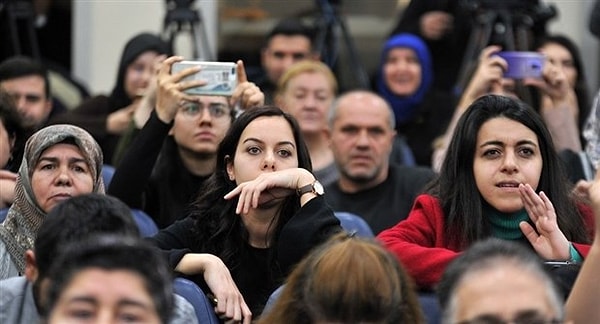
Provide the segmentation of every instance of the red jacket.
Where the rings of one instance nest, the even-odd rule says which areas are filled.
[[[407,271],[414,279],[419,288],[432,288],[440,281],[442,274],[446,267],[461,251],[460,247],[446,245],[444,231],[444,214],[438,199],[430,195],[421,195],[417,197],[408,218],[400,222],[393,227],[383,231],[377,236],[387,249],[393,252],[399,259]],[[583,220],[587,228],[593,231],[594,227],[594,217],[591,209],[586,206],[580,206],[580,212],[583,216]],[[591,245],[574,243],[572,244],[585,259],[589,251]]]

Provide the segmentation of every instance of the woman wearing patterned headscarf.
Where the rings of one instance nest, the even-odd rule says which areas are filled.
[[[429,51],[424,41],[418,36],[406,33],[391,36],[383,46],[381,61],[376,82],[376,91],[392,106],[396,120],[396,129],[399,135],[404,136],[414,154],[417,164],[427,166],[431,164],[432,147],[435,139],[443,133],[452,116],[456,100],[452,95],[432,87],[434,77],[432,63]]]
[[[110,165],[121,136],[128,128],[132,120],[133,114],[144,98],[151,101],[154,93],[151,89],[152,78],[155,74],[154,65],[159,61],[165,58],[169,52],[167,44],[156,35],[148,33],[141,33],[129,40],[125,46],[120,61],[115,85],[110,96],[102,95],[96,96],[83,103],[73,110],[57,116],[51,120],[51,124],[63,123],[76,125],[89,131],[102,148],[105,163]]]
[[[70,125],[53,125],[42,129],[31,136],[26,143],[23,159],[18,174],[15,190],[15,199],[4,222],[0,226],[0,279],[21,275],[25,269],[25,263],[24,254],[27,249],[31,249],[38,230],[46,214],[58,203],[71,197],[86,193],[104,193],[104,188],[101,172],[103,158],[101,149],[89,133],[78,127]]]

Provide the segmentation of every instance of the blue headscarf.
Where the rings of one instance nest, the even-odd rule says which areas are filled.
[[[403,33],[392,36],[388,39],[384,45],[382,52],[378,78],[377,79],[377,89],[380,95],[392,106],[395,116],[397,124],[401,124],[410,120],[413,116],[415,110],[421,104],[433,81],[433,74],[431,58],[428,48],[424,41],[419,37],[412,34]],[[387,86],[384,79],[384,67],[389,51],[396,48],[407,48],[412,49],[415,53],[421,66],[422,75],[421,78],[421,83],[414,94],[407,96],[399,96],[393,93]]]

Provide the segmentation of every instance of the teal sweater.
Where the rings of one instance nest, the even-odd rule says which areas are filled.
[[[484,207],[484,214],[486,214],[491,224],[491,235],[497,238],[514,241],[521,241],[528,242],[521,230],[519,226],[520,222],[525,221],[529,221],[529,216],[525,209],[512,213],[502,213],[488,206]],[[571,256],[571,261],[576,262],[580,262],[584,259],[580,255],[571,244],[570,250]]]

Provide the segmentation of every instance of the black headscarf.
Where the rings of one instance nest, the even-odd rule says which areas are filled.
[[[127,94],[125,90],[125,75],[128,67],[132,62],[136,60],[138,56],[147,51],[154,51],[160,54],[169,54],[168,44],[156,35],[149,33],[142,33],[137,35],[128,41],[123,51],[119,65],[117,77],[117,81],[110,96],[112,107],[122,108],[130,105],[132,101]]]

